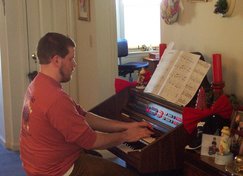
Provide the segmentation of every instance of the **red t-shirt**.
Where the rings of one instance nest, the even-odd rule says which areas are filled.
[[[20,154],[23,166],[28,175],[43,175],[48,176],[55,175],[63,175],[72,165],[79,156],[80,151],[84,148],[88,148],[92,146],[96,139],[96,134],[88,125],[84,118],[86,112],[71,99],[63,90],[60,84],[50,77],[41,73],[39,73],[29,86],[26,93],[23,108],[21,129],[20,138]]]

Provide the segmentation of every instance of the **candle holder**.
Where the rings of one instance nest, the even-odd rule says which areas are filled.
[[[162,42],[159,46],[159,58],[160,60],[167,46],[167,44],[163,43]]]
[[[222,65],[221,54],[218,54],[216,53],[212,55],[213,61],[213,69],[212,67],[213,73],[213,82],[216,83],[221,83],[223,81],[222,76]]]
[[[220,82],[213,82],[211,83],[211,87],[213,90],[213,100],[216,101],[223,93],[223,89],[225,86],[225,85],[224,81]]]

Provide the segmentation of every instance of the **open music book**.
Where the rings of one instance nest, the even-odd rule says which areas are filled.
[[[166,49],[157,67],[144,91],[145,92],[154,94],[159,96],[165,99],[170,102],[174,103],[181,106],[186,106],[190,101],[193,97],[197,91],[203,79],[207,73],[210,67],[210,64],[206,62],[199,59],[201,56],[187,52],[169,49]]]

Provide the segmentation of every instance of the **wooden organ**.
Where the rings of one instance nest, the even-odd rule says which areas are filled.
[[[183,154],[185,145],[188,144],[189,136],[183,128],[182,117],[182,107],[173,104],[159,97],[145,93],[143,91],[133,88],[129,88],[111,97],[95,107],[90,111],[92,112],[111,119],[125,121],[140,121],[145,120],[151,123],[155,130],[155,134],[149,138],[143,139],[139,141],[131,143],[125,143],[119,146],[109,149],[109,151],[125,161],[127,165],[135,169],[140,173],[144,174],[151,173],[155,173],[172,170],[182,169],[183,165]]]

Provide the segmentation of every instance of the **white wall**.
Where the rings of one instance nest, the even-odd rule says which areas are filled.
[[[167,43],[174,40],[176,49],[191,51],[198,51],[202,53],[207,61],[211,63],[211,58],[213,53],[222,53],[223,74],[223,78],[225,82],[224,92],[229,94],[234,93],[239,99],[243,100],[243,76],[242,72],[243,62],[243,0],[236,0],[236,4],[235,9],[231,17],[222,17],[213,13],[216,0],[212,0],[208,2],[192,3],[188,2],[188,0],[182,0],[182,2],[184,9],[180,14],[178,21],[172,25],[168,25],[163,22],[161,26],[162,30],[162,42]],[[208,76],[211,81],[212,79],[212,72],[210,69]]]
[[[78,60],[77,59],[78,64],[77,68],[78,74],[79,102],[84,108],[89,109],[93,107],[107,98],[114,94],[114,79],[117,74],[117,58],[116,37],[115,8],[115,4],[114,0],[108,0],[104,1],[96,0],[91,0],[91,22],[77,20],[76,26],[77,46],[77,52],[76,52]]]

